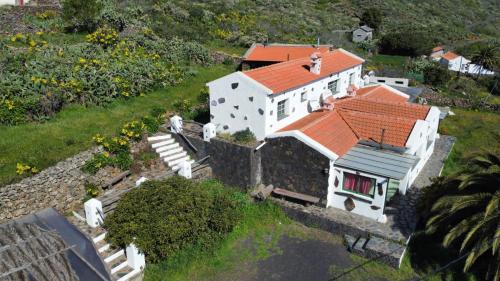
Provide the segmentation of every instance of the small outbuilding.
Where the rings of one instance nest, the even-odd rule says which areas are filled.
[[[365,41],[372,40],[373,36],[373,29],[368,26],[364,25],[359,28],[353,31],[352,41],[355,42],[361,42]]]

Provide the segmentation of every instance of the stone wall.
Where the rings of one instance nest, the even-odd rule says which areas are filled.
[[[80,204],[85,196],[84,184],[89,175],[82,172],[81,168],[87,160],[91,158],[98,150],[98,147],[90,150],[82,152],[72,157],[58,163],[56,165],[43,170],[39,174],[24,179],[17,183],[0,187],[0,223],[5,221],[23,216],[48,207],[53,207],[61,212],[65,212]]]
[[[194,155],[196,159],[201,159],[206,156],[210,156],[208,162],[212,170],[213,177],[220,180],[226,184],[239,187],[245,190],[249,187],[254,187],[260,183],[260,167],[261,163],[260,156],[260,151],[255,151],[253,147],[235,144],[218,138],[215,138],[208,142],[203,141],[200,136],[186,135],[190,142],[197,148],[197,152],[190,148],[188,144],[177,135],[173,134],[176,140],[183,146],[185,150]]]
[[[328,184],[328,173],[323,172],[329,168],[329,159],[323,155],[302,142],[292,137],[282,137],[280,138],[268,139],[266,144],[260,149],[262,157],[262,182],[265,184],[271,184],[275,187],[283,188],[289,190],[318,197],[326,203]]]

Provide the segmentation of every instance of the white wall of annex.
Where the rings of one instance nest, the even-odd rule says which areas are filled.
[[[266,112],[266,101],[269,90],[258,84],[246,77],[240,72],[235,72],[207,84],[209,88],[210,96],[210,106],[211,122],[216,125],[217,132],[233,133],[248,128],[255,134],[257,139],[262,140],[265,136],[264,130],[266,122],[265,114]]]

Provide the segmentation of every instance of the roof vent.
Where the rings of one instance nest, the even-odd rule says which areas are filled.
[[[321,70],[321,54],[318,52],[316,52],[312,54],[310,58],[311,60],[310,72],[314,74],[319,75]]]

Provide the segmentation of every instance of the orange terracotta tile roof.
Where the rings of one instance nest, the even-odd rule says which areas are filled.
[[[433,52],[435,52],[443,50],[445,48],[442,46],[437,46],[433,48],[432,51]]]
[[[280,63],[243,72],[244,74],[263,85],[272,90],[274,94],[280,93],[287,90],[296,88],[311,82],[362,64],[365,61],[348,52],[341,49],[334,50],[334,51],[322,53],[321,70],[319,75],[309,72],[310,58],[308,57]]]
[[[454,59],[460,56],[452,52],[447,52],[441,57],[449,61]]]
[[[411,119],[385,115],[362,112],[343,110],[339,110],[339,112],[351,129],[355,132],[359,139],[363,140],[381,142],[381,137],[382,129],[385,129],[383,143],[399,147],[404,147],[417,119]]]
[[[340,99],[333,102],[334,109],[330,111],[326,110],[312,113],[280,130],[280,132],[298,130],[330,150],[340,156],[344,155],[347,151],[361,140],[380,142],[381,138],[382,129],[385,129],[383,143],[399,147],[405,147],[407,141],[417,120],[425,120],[430,108],[426,106],[401,102],[385,101],[378,99],[372,99],[366,96],[357,96]],[[377,89],[383,85],[378,85]]]
[[[323,53],[329,51],[329,46],[323,46],[315,47],[311,45],[268,45],[266,46],[258,44],[260,45],[255,45],[245,54],[244,61],[257,61],[278,62],[282,62],[296,59],[300,58],[309,57],[312,53],[317,52]]]
[[[337,111],[324,111],[322,112],[314,112],[292,124],[280,130],[281,131],[299,130],[306,135],[338,155],[342,155],[348,152],[350,148],[358,142],[358,138],[351,128],[347,124],[338,113]]]
[[[407,97],[400,95],[389,89],[385,87],[379,85],[375,85],[373,86],[369,86],[359,89],[356,91],[356,95],[363,96],[370,99],[382,100],[386,101],[399,102],[405,102],[409,99]]]
[[[335,103],[335,108],[346,110],[365,112],[383,115],[406,118],[418,119],[425,120],[430,108],[429,106],[414,104],[403,102],[395,102],[377,99],[371,99],[367,97],[360,96],[348,99],[342,99]]]

